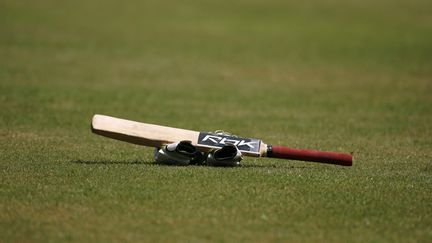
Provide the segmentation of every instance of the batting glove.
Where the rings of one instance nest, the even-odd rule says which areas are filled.
[[[196,149],[191,143],[190,141],[179,141],[165,146],[160,149],[155,149],[155,159],[156,163],[172,165],[179,165],[183,166],[191,164],[202,164],[205,158],[203,154]]]
[[[222,148],[211,152],[207,155],[206,164],[212,166],[236,166],[240,165],[240,161],[242,160],[242,155],[238,148],[235,145],[231,144],[226,144]]]

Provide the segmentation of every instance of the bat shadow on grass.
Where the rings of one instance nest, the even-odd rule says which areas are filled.
[[[75,164],[90,165],[134,165],[157,166],[166,166],[171,167],[177,165],[170,165],[157,163],[153,161],[139,160],[106,160],[102,159],[90,160],[83,160],[80,159],[76,160],[71,160],[70,162]],[[246,163],[240,165],[239,168],[275,168],[294,169],[296,168],[307,169],[312,167],[302,166],[285,165],[265,164]],[[196,166],[200,167],[205,165],[188,165],[191,166]],[[217,168],[233,168],[231,167],[214,167]],[[212,167],[210,166],[204,166],[207,167]]]
[[[153,161],[135,160],[102,160],[104,159],[96,160],[83,160],[80,159],[76,160],[72,160],[69,162],[77,164],[96,165],[137,165],[135,164],[142,165],[155,165]]]
[[[297,167],[290,165],[285,166],[270,164],[266,165],[262,164],[253,164],[250,163],[246,164],[241,164],[240,167],[247,168],[285,168],[292,169],[297,168]]]

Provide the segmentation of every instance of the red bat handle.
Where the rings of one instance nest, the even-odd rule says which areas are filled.
[[[267,152],[267,157],[287,159],[317,162],[332,164],[346,166],[352,166],[352,155],[348,154],[332,152],[326,152],[311,150],[295,149],[286,147],[278,146],[269,146]]]

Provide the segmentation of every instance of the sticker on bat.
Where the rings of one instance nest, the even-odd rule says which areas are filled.
[[[226,144],[232,144],[236,146],[241,151],[255,153],[259,154],[260,145],[261,141],[257,139],[249,138],[243,138],[232,136],[230,136],[219,134],[200,132],[198,140],[198,144],[217,147],[222,147]]]

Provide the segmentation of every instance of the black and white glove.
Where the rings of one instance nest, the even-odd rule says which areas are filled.
[[[204,154],[198,151],[195,146],[192,145],[190,141],[180,141],[170,144],[166,145],[159,149],[155,149],[155,160],[157,163],[171,165],[178,165],[185,166],[191,164],[203,164],[205,158]]]
[[[207,154],[204,154],[196,149],[196,147],[192,145],[190,141],[180,141],[170,144],[166,145],[159,149],[155,149],[155,159],[156,163],[171,165],[178,165],[182,166],[191,165],[201,165],[203,164],[211,166],[229,166],[231,167],[239,165],[242,158],[242,154],[235,145],[231,144],[225,144],[222,148],[212,151]]]
[[[231,144],[226,144],[220,149],[218,149],[211,152],[207,155],[206,164],[206,165],[215,166],[231,166],[231,167],[240,165],[240,161],[242,160],[242,155],[238,148],[235,145]]]

